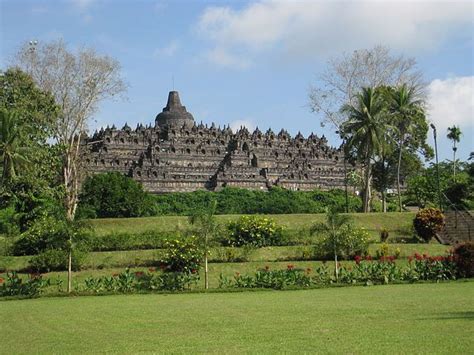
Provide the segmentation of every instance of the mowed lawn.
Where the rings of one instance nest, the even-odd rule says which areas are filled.
[[[159,216],[157,217],[127,218],[109,218],[90,220],[93,227],[97,234],[102,235],[106,235],[112,233],[141,233],[152,230],[159,231],[167,231],[184,230],[189,228],[188,216]],[[380,231],[383,227],[388,230],[391,236],[396,236],[411,237],[411,226],[415,213],[409,212],[400,213],[396,212],[388,213],[372,213],[368,214],[358,213],[353,213],[349,214],[352,220],[357,227],[363,227],[369,231],[374,237],[378,237]],[[280,215],[266,215],[272,218],[279,224],[289,229],[294,230],[308,228],[315,223],[325,221],[325,214],[282,214]],[[241,215],[218,215],[217,220],[223,224],[236,219]]]
[[[474,349],[474,281],[459,281],[436,284],[390,285],[385,286],[333,288],[293,291],[271,291],[158,295],[97,296],[6,301],[0,302],[0,331],[2,335],[1,353],[89,353],[108,352],[135,353],[139,352],[210,353],[428,353],[464,354],[472,353]]]

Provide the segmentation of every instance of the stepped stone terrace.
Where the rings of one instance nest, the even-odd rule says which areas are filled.
[[[121,130],[113,127],[100,130],[84,140],[86,172],[90,174],[118,171],[142,183],[146,190],[153,193],[186,192],[201,190],[217,191],[226,186],[263,190],[276,186],[293,190],[303,190],[344,188],[344,155],[341,148],[337,149],[329,146],[324,136],[320,137],[312,133],[306,139],[300,132],[293,138],[284,128],[277,134],[270,129],[262,133],[258,128],[251,132],[244,127],[234,133],[229,127],[216,127],[214,123],[209,126],[196,123],[192,115],[181,104],[178,92],[172,91],[169,95],[166,107],[156,117],[154,126],[144,126],[140,123],[134,130],[126,124]]]

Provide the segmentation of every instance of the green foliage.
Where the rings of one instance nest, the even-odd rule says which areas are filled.
[[[389,231],[387,229],[383,228],[382,230],[381,228],[380,235],[380,241],[384,243],[388,240],[389,236]]]
[[[50,279],[44,280],[41,275],[37,274],[31,274],[29,278],[25,280],[18,276],[17,272],[13,271],[11,272],[7,272],[7,279],[0,278],[0,296],[21,296],[34,297],[40,295],[44,288],[50,285]]]
[[[215,214],[271,214],[316,213],[324,212],[327,206],[331,206],[341,212],[345,211],[345,191],[337,189],[328,191],[293,191],[280,188],[272,188],[267,192],[227,187],[218,192],[198,191],[187,193],[172,193],[153,196],[157,215],[191,215],[197,210],[208,204],[211,199],[217,201]],[[359,211],[362,205],[359,197],[349,194],[349,211]]]
[[[118,172],[110,172],[103,174],[99,174],[87,177],[82,187],[82,191],[80,195],[80,201],[78,206],[77,217],[82,218],[131,217],[135,217],[146,216],[154,214],[150,195],[144,191],[142,185],[130,178]]]
[[[318,259],[327,260],[333,258],[336,253],[338,258],[349,259],[353,258],[356,255],[365,255],[368,253],[368,249],[371,239],[366,230],[362,228],[357,228],[350,224],[343,224],[335,234],[327,232],[323,233],[321,237],[316,242],[315,246],[316,252],[316,256]]]
[[[474,242],[467,242],[458,245],[454,248],[453,252],[454,260],[456,264],[458,269],[458,273],[460,277],[474,277]]]
[[[164,243],[164,254],[160,261],[165,271],[172,272],[189,273],[194,274],[198,272],[203,261],[204,255],[204,250],[199,241],[200,240],[194,236],[188,237],[188,238],[169,240]]]
[[[105,276],[96,278],[92,277],[88,277],[84,282],[84,290],[88,292],[95,293],[111,292],[126,293],[145,291],[181,291],[186,289],[190,289],[192,285],[195,285],[198,279],[198,274],[192,274],[185,272],[173,272],[157,273],[155,269],[151,268],[146,272],[138,271],[133,273],[127,268],[124,272],[118,273],[111,276]]]
[[[232,221],[227,225],[228,233],[222,240],[223,245],[237,247],[247,245],[251,245],[255,247],[261,247],[277,245],[281,245],[283,242],[283,228],[277,224],[273,219],[261,216],[242,216],[236,221]]]
[[[419,237],[425,241],[428,242],[441,230],[444,225],[444,216],[440,210],[435,208],[426,208],[419,211],[416,215],[413,221],[413,225],[416,232]]]
[[[48,249],[32,257],[29,261],[29,267],[32,271],[44,273],[45,272],[60,271],[64,271],[68,269],[68,251],[60,249]],[[81,270],[87,256],[87,252],[83,250],[79,249],[73,249],[72,254],[72,270],[77,271]]]

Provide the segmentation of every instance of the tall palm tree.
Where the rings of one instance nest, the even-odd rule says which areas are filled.
[[[371,163],[373,158],[381,149],[383,145],[383,138],[387,129],[385,110],[385,106],[381,96],[378,90],[371,88],[363,88],[361,93],[357,95],[356,105],[354,106],[347,104],[340,110],[347,115],[348,119],[343,125],[343,131],[349,137],[347,142],[349,149],[353,150],[364,164],[365,174],[365,182],[364,201],[363,212],[369,212],[370,208],[370,193]]]
[[[397,188],[399,211],[402,211],[400,180],[400,172],[403,149],[406,142],[407,138],[416,128],[414,117],[420,114],[424,116],[422,101],[416,98],[416,94],[414,88],[411,88],[404,84],[396,88],[391,94],[390,107],[390,111],[394,119],[394,123],[398,132],[398,143],[397,180]]]
[[[20,138],[21,130],[18,124],[18,115],[14,112],[2,109],[0,112],[0,159],[3,167],[2,178],[2,183],[4,183],[16,176],[16,170],[18,165],[28,162],[26,155],[28,148],[20,146]]]
[[[456,153],[457,149],[456,144],[460,142],[460,138],[462,134],[462,133],[459,127],[455,125],[451,126],[453,127],[448,127],[448,131],[447,138],[453,141],[453,148],[452,146],[453,154],[453,179],[455,182],[456,178]]]

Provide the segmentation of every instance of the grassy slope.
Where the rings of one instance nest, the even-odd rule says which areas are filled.
[[[159,217],[133,218],[107,219],[103,219],[91,220],[91,223],[98,234],[105,235],[113,232],[128,233],[138,233],[150,230],[171,231],[178,229],[184,230],[189,226],[187,217],[181,216],[163,216]],[[401,213],[393,212],[391,213],[373,213],[367,214],[355,213],[351,215],[355,225],[363,227],[372,232],[373,235],[377,236],[381,228],[385,228],[390,231],[390,236],[409,236],[412,221],[414,217],[415,213]],[[312,224],[316,222],[322,222],[325,218],[325,214],[292,214],[288,215],[269,215],[273,218],[280,224],[285,226],[290,229],[308,228]],[[217,217],[219,221],[224,222],[238,218],[240,215],[222,215]]]
[[[0,330],[2,334],[0,353],[68,353],[115,352],[128,353],[149,352],[212,353],[280,353],[284,352],[355,353],[469,353],[474,347],[472,335],[472,323],[474,315],[474,281],[436,284],[396,285],[370,287],[352,287],[297,291],[162,295],[143,295],[40,299],[0,302]]]

